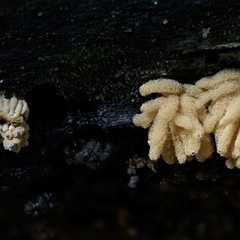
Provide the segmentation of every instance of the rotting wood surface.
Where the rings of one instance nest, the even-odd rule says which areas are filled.
[[[138,110],[142,99],[138,93],[138,87],[147,80],[163,76],[172,78],[185,83],[191,83],[203,76],[210,75],[226,67],[239,67],[239,3],[218,0],[208,1],[80,1],[25,1],[13,1],[12,5],[7,1],[0,1],[0,88],[24,95],[30,107],[30,116],[29,121],[31,130],[30,145],[18,155],[1,150],[1,174],[0,172],[2,225],[7,227],[1,230],[2,237],[19,235],[23,237],[29,236],[34,239],[66,236],[69,240],[77,236],[83,239],[94,239],[97,233],[100,238],[112,237],[122,239],[134,236],[140,239],[155,239],[160,236],[164,239],[188,238],[201,239],[222,239],[238,237],[239,232],[235,223],[239,221],[239,170],[227,170],[218,155],[203,164],[192,162],[185,165],[167,166],[161,162],[157,166],[157,173],[146,167],[137,170],[138,183],[135,191],[126,187],[129,181],[126,162],[136,154],[146,157],[148,151],[146,131],[133,126],[131,118]],[[73,154],[80,165],[66,164],[66,158],[71,158]],[[27,215],[40,215],[41,219],[29,219]],[[86,162],[84,154],[94,162]],[[25,215],[21,215],[24,208]]]

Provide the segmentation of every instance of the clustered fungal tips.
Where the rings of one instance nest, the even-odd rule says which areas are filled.
[[[5,149],[11,151],[18,153],[22,147],[28,146],[29,130],[29,126],[26,122],[28,118],[29,113],[29,109],[27,104],[25,100],[18,99],[14,93],[10,99],[6,97],[4,92],[0,92],[0,141],[2,142]]]
[[[183,163],[190,161],[195,157],[199,162],[203,162],[211,156],[215,146],[218,153],[227,159],[225,164],[229,168],[240,167],[240,71],[233,69],[225,69],[212,76],[203,78],[197,81],[195,85],[187,84],[182,84],[174,80],[161,78],[156,80],[151,80],[140,87],[140,92],[143,97],[153,93],[158,93],[160,96],[141,105],[141,113],[134,116],[133,121],[135,125],[145,128],[149,128],[149,137],[148,141],[150,148],[148,157],[152,160],[157,160],[161,156],[166,163],[171,164],[176,162]],[[216,140],[214,145],[213,137]]]

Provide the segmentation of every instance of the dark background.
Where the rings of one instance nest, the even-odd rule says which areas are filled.
[[[154,0],[125,1],[29,0],[0,0],[0,90],[18,94],[25,97],[30,109],[30,145],[17,154],[0,149],[0,239],[184,239],[238,239],[240,235],[240,193],[239,186],[240,169],[229,170],[225,166],[225,160],[215,154],[203,164],[195,161],[181,165],[168,165],[160,161],[154,166],[155,170],[146,165],[148,149],[147,140],[147,131],[133,126],[132,116],[138,112],[141,102],[145,101],[138,93],[139,86],[150,79],[163,76],[172,78],[184,83],[192,83],[204,76],[211,75],[224,68],[239,68],[240,57],[239,52],[240,40],[239,19],[240,4],[235,1],[211,0],[213,1],[179,0],[158,1]],[[143,163],[140,167],[128,159],[136,159]],[[133,175],[127,174],[134,168],[139,167]]]

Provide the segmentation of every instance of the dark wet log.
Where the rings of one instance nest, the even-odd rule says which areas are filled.
[[[1,25],[0,32],[1,46],[0,50],[2,89],[9,88],[25,93],[29,91],[35,86],[44,82],[50,82],[64,97],[79,100],[101,100],[113,102],[130,102],[136,100],[138,86],[147,79],[165,74],[183,81],[193,81],[201,76],[211,74],[225,67],[238,67],[238,10],[239,4],[235,2],[231,3],[217,0],[213,1],[139,1],[100,2],[81,3],[77,1],[65,2],[63,0],[47,3],[29,10],[26,6],[17,7],[14,5],[7,10],[6,6],[1,9]]]
[[[86,124],[92,125],[96,124],[103,128],[125,124],[129,126],[132,117],[137,110],[138,104],[132,108],[132,103],[139,103],[138,87],[149,79],[161,76],[168,76],[183,82],[193,82],[203,76],[212,74],[225,67],[238,67],[239,52],[238,33],[238,3],[226,3],[222,1],[186,1],[182,2],[174,1],[142,1],[138,2],[130,1],[109,2],[105,1],[98,3],[94,1],[87,3],[56,1],[57,2],[38,1],[36,6],[32,4],[22,3],[17,4],[4,3],[1,12],[1,25],[0,30],[1,46],[0,50],[1,68],[1,88],[24,94],[30,106],[30,112],[31,134],[41,138],[62,124],[61,130],[66,122],[72,115],[76,116],[72,125],[72,130]],[[116,121],[117,116],[124,116],[126,122]],[[41,124],[42,133],[34,131]],[[106,108],[105,112],[101,110]]]
[[[142,99],[138,92],[139,86],[150,79],[163,76],[167,76],[185,83],[192,83],[205,75],[210,75],[224,68],[239,68],[239,3],[220,0],[204,1],[191,0],[145,1],[90,1],[64,0],[50,1],[46,0],[24,1],[0,1],[0,89],[18,93],[24,96],[30,107],[29,123],[31,132],[30,145],[17,154],[1,150],[0,176],[1,196],[0,200],[1,230],[2,236],[10,239],[19,235],[23,238],[44,239],[66,237],[66,239],[95,239],[96,234],[101,238],[125,239],[133,236],[139,239],[156,239],[160,236],[164,239],[192,238],[197,239],[216,239],[237,238],[239,232],[235,224],[239,219],[239,170],[227,170],[223,161],[217,154],[210,160],[202,164],[193,162],[182,165],[168,166],[161,162],[156,166],[157,172],[147,167],[145,161],[148,151],[146,131],[133,126],[132,117],[138,110]],[[131,158],[137,164],[144,164],[141,169],[134,169],[126,163]],[[137,171],[133,178],[126,173],[132,171]],[[34,219],[25,214],[41,216]],[[126,187],[137,187],[136,191]],[[141,158],[134,157],[136,153]]]

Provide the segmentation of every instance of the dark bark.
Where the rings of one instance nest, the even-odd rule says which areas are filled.
[[[1,150],[0,174],[1,198],[1,238],[16,239],[18,234],[23,238],[44,239],[54,238],[58,239],[96,239],[96,233],[100,239],[127,239],[134,235],[139,239],[174,239],[185,238],[204,239],[208,238],[217,239],[236,238],[240,234],[235,223],[239,220],[239,170],[228,170],[224,165],[224,160],[216,154],[209,160],[202,164],[193,162],[182,165],[168,166],[160,161],[156,166],[156,173],[145,165],[131,179],[127,172],[128,166],[127,161],[137,155],[145,162],[148,150],[146,131],[135,127],[132,123],[132,118],[143,100],[138,93],[139,86],[147,80],[162,76],[167,76],[185,83],[192,83],[201,77],[212,74],[224,68],[239,67],[239,3],[220,0],[204,1],[191,0],[187,1],[68,1],[64,0],[52,1],[19,1],[0,1],[0,89],[16,93],[24,96],[29,105],[30,113],[29,123],[31,131],[30,145],[17,154]],[[131,187],[137,186],[137,189],[128,188],[128,182]]]

